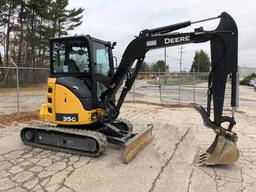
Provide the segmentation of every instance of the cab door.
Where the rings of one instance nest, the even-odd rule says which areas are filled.
[[[107,87],[109,86],[114,74],[113,59],[112,54],[112,50],[110,44],[106,44],[98,42],[94,42],[93,45],[93,53],[95,68],[96,88],[97,86],[96,91],[97,98],[99,101],[102,94],[102,93],[108,89]]]

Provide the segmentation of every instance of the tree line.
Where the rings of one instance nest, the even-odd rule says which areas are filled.
[[[202,50],[198,51],[196,51],[194,57],[191,67],[190,72],[208,72],[210,71],[211,63],[208,54]],[[161,60],[159,60],[151,65],[150,65],[145,62],[143,62],[140,70],[142,72],[169,72],[169,67],[170,66],[166,65],[165,61]]]
[[[161,60],[156,61],[158,62],[152,64],[152,65],[147,64],[145,61],[143,62],[141,67],[140,70],[142,72],[165,72],[166,70],[169,71],[168,66],[167,67],[165,61]]]
[[[84,8],[72,9],[68,8],[69,0],[0,0],[0,46],[4,47],[4,55],[0,55],[0,65],[10,66],[10,58],[19,66],[26,67],[42,67],[48,64],[49,54],[48,42],[50,38],[63,36],[68,34],[68,31],[72,30],[82,24]],[[194,59],[190,71],[209,71],[210,65],[210,61],[208,56],[204,51],[200,50],[195,53]],[[168,66],[162,59],[150,65],[144,62],[141,68],[141,71],[147,71],[162,72],[169,71]]]
[[[0,65],[10,66],[10,60],[13,60],[18,66],[27,67],[42,67],[48,64],[49,54],[49,39],[53,37],[59,37],[68,34],[68,31],[72,30],[82,24],[84,8],[72,9],[68,8],[69,0],[0,0],[0,46],[4,47],[4,55],[0,55]]]

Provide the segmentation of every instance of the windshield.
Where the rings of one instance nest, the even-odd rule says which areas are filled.
[[[89,59],[88,46],[84,45],[86,44],[80,40],[73,40],[71,41],[67,41],[53,42],[52,47],[53,54],[52,55],[53,73],[87,73],[90,71],[89,64]]]

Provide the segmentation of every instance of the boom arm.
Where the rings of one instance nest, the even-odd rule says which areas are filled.
[[[208,93],[207,114],[210,118],[211,99],[213,96],[214,114],[214,119],[213,123],[216,125],[220,125],[223,120],[222,115],[225,92],[225,87],[228,74],[232,74],[232,96],[231,103],[232,107],[236,107],[236,83],[237,61],[238,29],[235,22],[229,14],[224,12],[218,17],[212,18],[195,22],[191,22],[189,21],[154,29],[141,31],[138,37],[137,37],[129,44],[124,53],[118,68],[110,84],[110,88],[102,95],[102,99],[108,106],[107,114],[106,118],[109,120],[114,120],[118,115],[121,107],[128,92],[131,88],[142,64],[146,54],[149,50],[191,43],[200,43],[210,41],[211,47],[212,69],[209,76],[208,85]],[[217,18],[221,18],[220,22],[217,28],[212,31],[205,31],[201,28],[197,29],[193,32],[187,33],[170,33],[176,30],[189,26],[192,24]],[[114,104],[114,99],[117,92],[123,83],[126,77],[127,78],[124,87],[116,104]],[[132,64],[136,61],[135,67],[132,73],[130,71]]]

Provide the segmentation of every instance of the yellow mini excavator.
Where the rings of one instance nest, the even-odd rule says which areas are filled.
[[[223,12],[220,16],[194,22],[189,21],[142,31],[128,45],[116,70],[114,68],[112,51],[116,43],[111,43],[88,36],[78,36],[54,38],[50,40],[50,75],[48,79],[48,85],[47,102],[41,106],[40,118],[50,123],[36,126],[24,127],[21,131],[21,138],[25,145],[75,154],[90,156],[99,156],[109,143],[120,146],[123,150],[122,160],[127,163],[135,157],[137,153],[150,143],[153,137],[151,124],[142,134],[132,133],[132,126],[128,123],[117,119],[121,107],[128,92],[132,86],[148,51],[155,49],[192,43],[200,43],[210,41],[212,65],[208,83],[208,96],[207,109],[195,104],[195,108],[202,116],[205,124],[216,132],[216,139],[206,153],[200,156],[200,163],[204,165],[225,164],[231,164],[238,159],[239,153],[236,146],[237,136],[232,130],[235,123],[234,116],[230,117],[222,115],[227,77],[231,77],[232,83],[231,107],[236,107],[237,63],[238,30],[235,22],[229,14]],[[187,27],[193,24],[213,19],[221,19],[217,29],[210,31],[205,31],[203,27],[197,28],[192,32],[177,32],[176,30]],[[214,120],[210,119],[211,102],[213,98]],[[228,129],[220,125],[225,122],[229,123]],[[120,95],[116,99],[118,90],[120,90]]]

